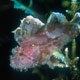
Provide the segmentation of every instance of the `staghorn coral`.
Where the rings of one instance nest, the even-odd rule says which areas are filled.
[[[21,23],[20,25],[17,29],[13,31],[15,40],[18,42],[19,46],[16,47],[12,49],[12,55],[10,57],[10,65],[13,69],[14,68],[18,69],[22,71],[22,70],[26,70],[26,72],[29,68],[33,68],[38,66],[47,64],[51,69],[54,69],[56,67],[61,67],[59,68],[67,67],[71,67],[71,66],[73,62],[71,62],[71,61],[68,57],[67,52],[66,55],[62,53],[62,51],[64,47],[64,45],[68,44],[71,41],[79,34],[80,30],[80,24],[79,26],[80,20],[80,13],[76,13],[73,19],[69,22],[68,22],[66,18],[63,14],[55,12],[53,12],[48,19],[46,24],[42,23],[39,19],[33,18],[32,16],[28,16],[22,20],[21,19]],[[75,59],[74,62],[76,61]]]
[[[65,11],[71,16],[74,17],[75,13],[80,10],[80,2],[78,0],[74,0],[68,1],[70,0],[65,1],[65,0],[63,2],[63,6],[68,8],[69,9]]]

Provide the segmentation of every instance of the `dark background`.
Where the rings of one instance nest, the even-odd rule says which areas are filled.
[[[36,74],[32,74],[31,72],[32,70],[27,71],[29,72],[20,72],[12,69],[9,65],[10,61],[9,62],[9,58],[11,54],[11,49],[14,48],[17,44],[14,39],[13,34],[10,32],[12,31],[18,27],[20,23],[20,20],[23,18],[27,16],[28,15],[24,13],[24,11],[16,9],[13,8],[14,3],[9,0],[0,0],[0,80],[5,80],[3,79],[12,80],[40,80],[38,75]],[[67,15],[69,15],[65,13],[65,10],[68,9],[62,6],[62,1],[60,0],[33,0],[33,5],[32,9],[37,12],[43,16],[44,20],[43,21],[41,17],[41,20],[44,22],[46,22],[46,20],[52,11],[56,12],[60,12],[64,14],[65,14],[70,21],[70,17],[68,16]],[[80,55],[79,44],[80,46],[80,39],[79,35],[76,39],[77,43],[77,52],[78,54],[76,55]],[[25,5],[28,5],[29,4],[29,0],[22,0]],[[46,69],[44,69],[45,72],[46,72]],[[49,71],[50,73],[51,74],[52,72],[50,72],[51,70]],[[55,72],[53,70],[54,74]],[[44,70],[42,69],[40,69],[42,70]],[[56,74],[57,76],[57,73]]]

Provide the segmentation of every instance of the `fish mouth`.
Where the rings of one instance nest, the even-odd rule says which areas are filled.
[[[22,60],[18,60],[14,58],[16,56],[11,55],[10,58],[10,67],[16,70],[19,70],[20,72],[25,71],[27,71],[31,64],[27,63],[24,63],[20,61]],[[23,59],[23,61],[24,61],[24,60]]]

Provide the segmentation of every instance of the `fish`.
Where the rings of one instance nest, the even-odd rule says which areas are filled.
[[[78,36],[80,32],[80,13],[77,12],[71,21],[68,21],[65,16],[61,13],[57,12],[52,12],[48,19],[46,23],[44,23],[38,19],[33,17],[33,16],[30,15],[25,18],[22,19],[19,27],[13,31],[12,32],[14,33],[14,37],[15,41],[19,44],[18,46],[12,49],[12,55],[10,57],[10,66],[14,69],[19,69],[21,71],[25,70],[26,71],[31,68],[33,68],[43,65],[47,64],[50,67],[48,68],[55,69],[53,68],[58,67],[62,68],[65,67],[69,67],[68,63],[66,59],[66,57],[63,53],[62,51],[65,45],[66,45]]]

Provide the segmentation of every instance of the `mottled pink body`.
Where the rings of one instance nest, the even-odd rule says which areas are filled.
[[[19,67],[23,68],[28,67],[26,68],[30,67],[28,68],[38,66],[39,64],[43,64],[46,60],[45,58],[55,49],[57,48],[62,49],[63,45],[61,42],[64,41],[64,44],[66,40],[63,39],[67,36],[64,34],[65,35],[60,35],[57,37],[53,38],[49,38],[46,34],[45,32],[41,32],[38,34],[36,34],[32,36],[25,38],[24,38],[20,44],[20,47],[18,47],[18,51],[16,55],[12,58],[15,63],[13,64],[17,65],[15,66],[19,68]]]

